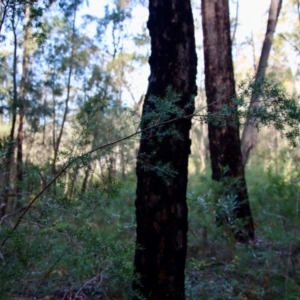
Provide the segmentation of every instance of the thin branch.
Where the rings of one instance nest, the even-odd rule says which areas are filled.
[[[135,136],[159,126],[175,122],[176,121],[184,119],[188,119],[192,118],[195,114],[191,114],[180,118],[176,118],[156,124],[143,129],[137,131],[132,134],[120,139],[105,144],[95,148],[89,151],[82,155],[88,155],[93,153],[97,151],[114,145],[121,142],[129,139]],[[31,207],[36,201],[51,185],[55,183],[60,176],[66,171],[73,162],[74,161],[70,161],[65,164],[65,165],[51,181],[32,199],[18,219],[16,223],[12,229],[12,231],[15,231],[18,227],[23,218],[28,211]],[[9,237],[9,235],[7,235],[0,245],[0,250],[5,244]]]
[[[67,251],[63,251],[61,254],[54,262],[43,277],[42,281],[41,282],[37,288],[37,293],[38,293],[40,289],[46,280],[47,278],[51,273],[55,267],[64,256],[66,255]]]
[[[209,106],[204,106],[206,107],[201,108],[194,113],[182,117],[178,117],[152,125],[146,128],[138,130],[131,134],[127,136],[94,148],[78,157],[79,158],[93,153],[100,150],[114,145],[126,140],[133,138],[133,137],[145,132],[150,131],[150,130],[160,126],[176,122],[180,120],[191,119],[196,116],[200,117],[199,112],[207,108]],[[21,222],[25,215],[31,207],[37,200],[52,184],[56,182],[59,177],[73,164],[74,160],[68,162],[67,161],[65,165],[58,173],[39,193],[31,200],[18,219],[11,232],[16,230]],[[10,235],[7,235],[2,242],[0,246],[0,250],[4,246]],[[221,100],[217,100],[209,105],[214,105]],[[242,92],[238,94],[236,95],[242,94]],[[261,99],[259,102],[263,102]],[[233,98],[234,96],[228,97]]]
[[[300,24],[300,0],[297,0],[297,4],[298,18]]]
[[[236,14],[234,28],[231,39],[232,40],[232,44],[234,44],[235,37],[237,29],[238,22],[239,10],[239,0],[236,0]]]
[[[74,297],[74,299],[78,299],[76,297],[80,294],[83,289],[89,284],[92,283],[99,278],[100,278],[100,280],[99,284],[101,285],[103,280],[103,275],[101,274],[97,274],[96,276],[89,280],[85,282],[82,286],[77,292]]]
[[[71,245],[67,245],[62,253],[51,266],[44,276],[43,276],[42,280],[37,289],[37,292],[35,293],[38,293],[40,289],[46,280],[49,275],[50,275],[52,271],[61,259],[67,254],[69,249],[73,248],[73,244]],[[87,217],[88,219],[93,211],[94,211],[95,207],[89,212],[89,213]],[[77,229],[79,229],[83,223],[79,223],[77,226]],[[71,240],[74,244],[74,240],[72,239]],[[79,245],[81,244],[79,243],[78,243]],[[2,245],[0,248],[1,249]]]
[[[300,49],[287,38],[283,35],[285,34],[280,34],[278,35],[282,38],[291,46],[298,52],[298,56],[300,53]]]
[[[7,4],[4,4],[4,1],[1,1],[4,7],[3,12],[2,18],[0,22],[0,32],[1,34],[2,27],[3,25],[7,14],[9,3],[10,0],[9,0],[5,3]]]
[[[23,211],[23,210],[27,208],[25,207],[23,207],[21,208],[15,212],[14,213],[6,214],[0,219],[0,224],[1,226],[4,222],[6,218],[7,219],[8,218],[16,215]],[[10,196],[18,196],[15,194],[11,194],[13,195],[7,195]]]
[[[81,243],[78,242],[71,237],[65,232],[60,232],[56,230],[49,227],[43,226],[43,225],[36,222],[25,220],[27,219],[23,219],[23,221],[28,223],[29,224],[34,225],[40,228],[42,228],[57,234],[59,235],[67,238],[68,242],[72,242],[75,246],[82,248],[83,248],[84,243],[83,242]]]

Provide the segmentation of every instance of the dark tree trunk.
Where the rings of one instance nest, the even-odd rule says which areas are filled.
[[[91,166],[89,165],[88,165],[85,171],[85,174],[81,189],[81,192],[84,193],[85,193],[87,189],[88,181],[91,170]]]
[[[125,179],[126,173],[126,162],[125,155],[124,150],[125,152],[125,148],[124,144],[121,144],[119,149],[120,155],[121,172],[122,179]]]
[[[187,245],[187,232],[188,228],[187,217],[186,191],[187,187],[188,159],[190,152],[190,144],[189,133],[191,126],[191,118],[182,118],[171,124],[178,134],[157,137],[157,131],[164,132],[172,126],[166,124],[151,132],[144,132],[141,137],[136,170],[137,175],[136,208],[137,233],[134,265],[139,281],[133,284],[133,289],[140,292],[146,299],[185,299],[184,280],[184,274]],[[149,61],[151,71],[147,93],[143,108],[143,117],[148,114],[150,110],[154,109],[155,103],[149,101],[152,95],[162,98],[166,95],[166,88],[171,86],[173,91],[180,95],[180,99],[175,105],[182,110],[184,115],[188,115],[194,112],[194,97],[196,93],[196,72],[197,60],[195,49],[193,18],[189,0],[150,0],[148,28],[151,36],[151,55]],[[166,164],[171,169],[176,171],[176,175],[164,178],[150,166],[158,166],[158,164]],[[150,123],[146,121],[141,123],[144,130]],[[177,114],[168,116],[170,120]]]
[[[236,95],[231,50],[230,27],[228,0],[202,0],[202,19],[204,42],[205,76],[205,83],[208,109],[209,113],[213,115],[221,111],[224,105],[233,106],[232,98]],[[212,176],[213,180],[220,181],[224,176],[233,178],[236,180],[230,192],[234,194],[238,205],[235,210],[236,217],[244,220],[248,235],[252,240],[254,237],[254,230],[251,212],[248,198],[240,145],[238,120],[234,120],[236,116],[231,116],[225,120],[223,125],[217,125],[213,122],[209,122],[208,126],[210,154],[211,158]],[[230,169],[224,174],[226,168]]]

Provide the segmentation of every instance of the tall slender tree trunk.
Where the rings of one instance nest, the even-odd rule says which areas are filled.
[[[92,169],[90,163],[86,168],[84,178],[81,189],[82,194],[83,193],[85,193],[87,189],[88,181],[91,170]]]
[[[281,8],[282,4],[282,0],[271,0],[269,11],[269,15],[266,33],[257,70],[254,85],[260,85],[265,75],[269,56],[272,44],[278,18]],[[241,145],[243,164],[244,166],[247,162],[249,157],[250,151],[254,148],[257,143],[257,139],[258,133],[257,129],[255,125],[255,119],[251,116],[251,112],[255,107],[259,105],[259,95],[256,93],[252,93],[251,98],[249,109],[249,116],[246,122],[244,127],[241,141]]]
[[[135,270],[139,280],[133,283],[133,289],[141,293],[147,300],[162,299],[185,299],[184,283],[185,279],[184,273],[187,247],[187,205],[186,201],[188,157],[190,153],[190,144],[189,133],[191,126],[191,118],[183,118],[173,123],[174,128],[179,134],[156,136],[157,130],[165,132],[170,129],[170,125],[162,125],[150,133],[145,131],[141,137],[137,161],[136,173],[138,178],[135,203],[137,227],[136,248],[134,262]],[[167,87],[171,86],[173,91],[180,95],[180,99],[175,105],[182,110],[184,115],[188,115],[194,112],[194,97],[197,91],[195,82],[197,61],[195,47],[193,19],[190,0],[149,0],[149,19],[147,24],[151,38],[151,55],[149,61],[151,71],[148,88],[143,108],[142,116],[149,114],[155,108],[155,104],[151,100],[151,96],[165,97]],[[176,170],[176,175],[164,179],[155,169],[159,164],[168,165],[172,170]],[[142,128],[147,128],[149,122],[142,122]],[[146,166],[155,166],[151,170]],[[171,115],[170,119],[176,116]]]
[[[228,0],[202,0],[202,19],[204,43],[205,77],[205,83],[208,111],[211,116],[220,113],[224,105],[233,106],[232,98],[236,95],[235,87],[231,48],[229,10]],[[218,181],[223,180],[225,185],[224,176],[233,178],[235,184],[230,188],[230,192],[235,196],[236,205],[234,213],[236,217],[244,220],[248,237],[240,236],[240,232],[236,238],[242,240],[250,238],[254,239],[254,230],[251,212],[249,204],[242,160],[238,121],[233,115],[224,120],[223,126],[214,124],[212,121],[208,123],[209,144],[212,170],[212,179]],[[224,172],[228,167],[228,171],[224,174]]]
[[[71,81],[73,73],[74,64],[75,46],[76,26],[75,21],[76,23],[76,17],[78,5],[78,0],[75,0],[73,15],[72,26],[71,48],[70,60],[69,61],[69,66],[67,82],[67,91],[65,103],[65,107],[63,115],[62,121],[57,138],[55,136],[55,119],[53,123],[54,128],[53,135],[53,141],[54,153],[52,169],[53,175],[55,176],[57,171],[56,170],[56,163],[59,152],[62,137],[64,130],[67,117],[69,110],[70,95],[71,87]],[[55,103],[55,98],[54,100],[54,105]],[[54,109],[55,111],[55,106]]]
[[[14,48],[13,51],[13,64],[12,68],[13,72],[13,93],[11,109],[11,128],[9,137],[9,141],[7,155],[5,162],[5,169],[4,167],[5,172],[2,192],[1,193],[1,206],[0,204],[1,212],[1,217],[4,217],[7,211],[9,193],[11,189],[10,185],[11,177],[11,172],[13,168],[14,154],[15,145],[14,144],[14,136],[16,124],[16,118],[17,96],[17,52],[18,44],[16,28],[16,5],[15,1],[12,5],[11,27],[12,26]]]
[[[22,76],[20,84],[20,89],[18,101],[19,113],[19,125],[17,131],[17,154],[16,177],[17,181],[16,184],[16,191],[18,203],[22,197],[23,168],[23,133],[24,113],[24,109],[26,93],[26,85],[28,69],[28,42],[30,29],[28,24],[30,16],[30,4],[25,4],[25,25],[23,41],[23,48],[22,71]]]
[[[125,179],[126,171],[126,164],[125,155],[124,151],[125,153],[125,148],[124,144],[120,144],[119,147],[120,158],[121,172],[122,179]]]

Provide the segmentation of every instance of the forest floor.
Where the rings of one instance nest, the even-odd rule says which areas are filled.
[[[186,300],[193,300],[199,299],[210,300],[261,300],[300,299],[300,247],[293,247],[293,249],[282,244],[257,238],[254,242],[247,244],[242,244],[227,240],[216,241],[203,244],[199,247],[190,246],[187,263],[186,278]],[[64,281],[60,283],[60,288],[41,298],[23,297],[17,297],[9,298],[13,300],[89,300],[115,300],[128,299],[122,292],[118,293],[123,287],[118,287],[114,293],[113,293],[106,288],[106,283],[111,278],[100,275],[86,281],[85,284],[79,287],[70,289],[70,283]]]
[[[0,300],[131,300],[132,267],[135,237],[134,205],[135,191],[135,177],[125,183],[112,195],[99,194],[97,190],[90,192],[85,198],[72,202],[66,202],[65,198],[56,198],[53,203],[45,197],[45,204],[33,207],[24,221],[0,253]],[[190,186],[188,195],[189,217],[188,251],[186,267],[186,300],[300,300],[300,226],[298,213],[299,189],[298,185],[282,176],[267,174],[263,176],[261,171],[257,170],[248,178],[250,199],[256,227],[256,240],[247,244],[234,242],[226,227],[215,227],[215,204],[212,191],[217,189],[216,185],[208,180],[208,175],[191,177],[189,181]],[[0,231],[0,240],[7,233]],[[226,200],[222,205],[227,209]],[[256,180],[259,172],[260,180]],[[1,293],[5,287],[6,293]]]

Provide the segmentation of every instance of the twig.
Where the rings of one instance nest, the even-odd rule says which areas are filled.
[[[173,119],[161,122],[148,127],[143,129],[138,130],[131,134],[127,136],[105,144],[95,148],[81,155],[82,156],[86,155],[91,154],[99,150],[112,146],[121,142],[129,139],[135,136],[148,131],[159,126],[168,124],[173,123],[180,120],[191,119],[196,116],[199,116],[198,113],[203,110],[207,108],[208,106],[201,108],[197,111],[195,113],[189,114],[185,116],[173,118]],[[70,167],[74,161],[73,160],[66,163],[65,165],[51,181],[32,199],[24,210],[24,211],[20,216],[11,231],[15,231],[18,227],[24,216],[36,201],[52,184],[56,182],[59,177]],[[7,235],[2,242],[0,246],[0,250],[4,246],[10,235]],[[210,106],[217,103],[222,100],[219,99],[208,105]],[[228,99],[232,98],[238,95],[238,94],[228,97]]]
[[[120,139],[105,144],[95,148],[89,151],[84,154],[85,155],[91,154],[97,151],[102,149],[116,144],[129,139],[139,134],[147,131],[159,126],[167,124],[172,123],[181,119],[188,119],[192,118],[195,114],[191,114],[180,118],[176,118],[153,125],[148,127],[144,129],[139,130],[132,134]],[[65,164],[65,165],[51,181],[32,199],[18,219],[16,223],[12,229],[12,231],[15,231],[18,227],[25,214],[26,214],[31,207],[42,194],[64,173],[73,162],[74,161],[70,161]],[[7,235],[2,242],[0,246],[0,250],[2,249],[9,237],[9,235]]]
[[[232,44],[234,44],[236,33],[238,24],[239,10],[239,1],[237,0],[236,3],[236,14],[235,18],[234,27],[233,33],[231,38],[232,42]]]
[[[5,214],[0,220],[0,224],[1,226],[6,218],[16,215],[17,214],[18,214],[25,209],[27,208],[25,207],[20,208],[18,211],[8,214]],[[10,194],[9,196],[11,196]],[[14,194],[13,196],[15,196]]]
[[[22,220],[30,224],[35,225],[38,227],[46,229],[50,231],[58,234],[59,235],[66,237],[69,242],[71,242],[78,247],[80,247],[82,248],[84,244],[78,242],[71,237],[65,232],[60,232],[54,229],[47,227],[35,222],[31,221],[29,221],[24,219]]]
[[[103,280],[103,276],[100,274],[97,275],[91,279],[85,282],[81,288],[77,291],[74,297],[75,300],[76,298],[79,294],[89,283],[93,282],[93,281],[98,279],[99,276],[100,280],[100,283],[98,284],[101,284]]]
[[[67,254],[68,250],[72,248],[74,246],[72,245],[67,245],[62,253],[52,265],[48,271],[47,271],[38,287],[36,294],[37,293],[38,293],[41,287],[46,280],[49,275],[60,260]],[[90,215],[91,215],[94,210],[96,206],[94,206],[92,210],[88,214],[86,219],[88,219]],[[84,221],[80,224],[80,222],[77,226],[77,229],[79,229],[82,225]],[[74,243],[74,240],[70,238],[70,241],[71,239]],[[64,298],[66,296],[65,294]]]
[[[37,292],[35,293],[38,293],[41,287],[46,280],[47,278],[54,268],[58,263],[64,256],[67,252],[68,251],[64,251],[55,261],[51,266],[44,276],[41,282],[37,288]]]
[[[298,56],[300,53],[300,49],[293,43],[287,38],[283,35],[285,34],[280,34],[278,35],[282,38],[291,46],[298,52]]]

